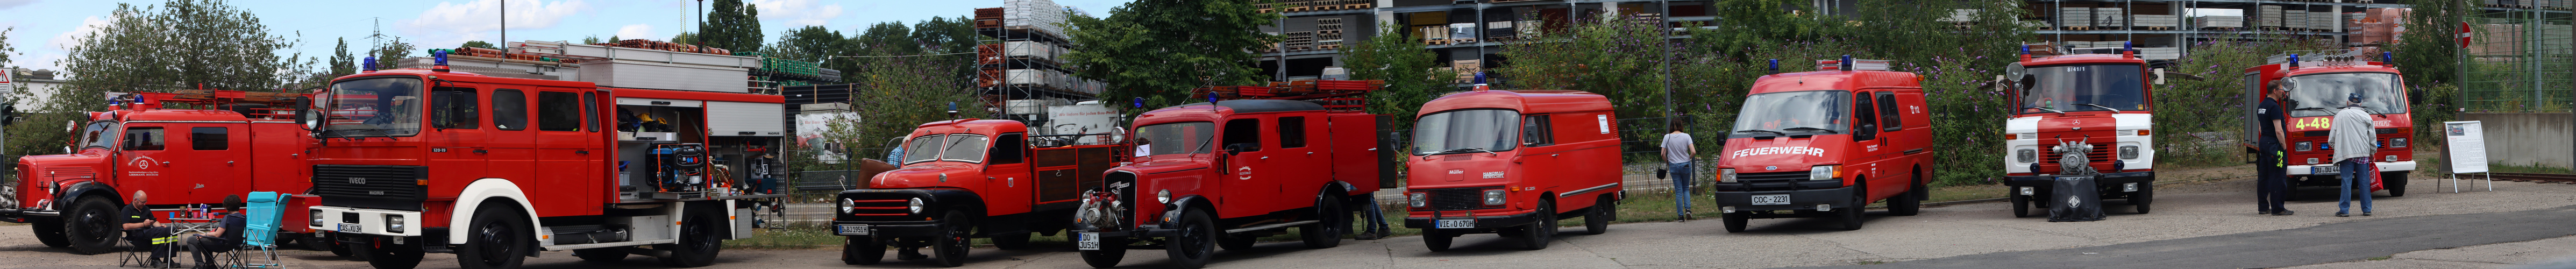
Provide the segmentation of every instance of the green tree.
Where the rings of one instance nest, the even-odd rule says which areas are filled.
[[[1342,50],[1348,57],[1344,58],[1345,67],[1354,80],[1385,80],[1387,84],[1384,89],[1370,93],[1368,110],[1372,113],[1395,115],[1399,118],[1392,126],[1399,130],[1410,130],[1413,117],[1423,103],[1435,98],[1434,94],[1452,89],[1450,82],[1456,74],[1431,69],[1437,63],[1438,55],[1429,50],[1399,24],[1382,24],[1380,34]]]
[[[911,38],[911,28],[902,22],[881,22],[871,25],[856,35],[853,40],[862,54],[879,56],[890,55],[907,55],[920,53],[920,42]]]
[[[592,44],[603,43],[599,36],[593,35],[587,35],[581,42],[581,44]]]
[[[919,44],[923,52],[940,53],[972,52],[973,49],[981,40],[974,30],[973,21],[963,16],[953,18],[943,17],[937,17],[914,24],[912,28],[911,39]],[[972,55],[960,55],[970,59]]]
[[[463,43],[460,47],[471,48],[478,48],[493,49],[498,50],[500,48],[491,43],[483,41],[468,41]]]
[[[977,91],[961,80],[952,79],[957,69],[971,68],[965,63],[931,57],[896,57],[869,62],[869,66],[860,67],[863,71],[844,79],[867,88],[853,96],[852,108],[865,113],[854,133],[845,133],[854,139],[842,144],[873,148],[887,138],[904,136],[920,123],[965,118],[989,118],[985,103],[977,97]],[[952,116],[946,113],[949,104],[956,104],[960,115]],[[862,152],[860,156],[883,156],[884,151]]]
[[[845,54],[850,48],[850,40],[845,38],[837,31],[833,31],[821,26],[807,26],[783,32],[781,38],[778,43],[766,46],[762,50],[768,57],[802,61],[815,62],[824,60],[828,56]]]
[[[2396,65],[2403,69],[2403,76],[2410,85],[2452,84],[2459,80],[2459,55],[2463,52],[2456,36],[2464,16],[2469,15],[2468,2],[2457,0],[2409,0],[2402,2],[2413,6],[2413,10],[2402,22],[2405,28],[2412,29],[2400,36],[2404,42],[2391,43]],[[2418,103],[2427,105],[2450,106],[2456,104],[2444,103]]]
[[[1077,69],[1077,76],[1101,80],[1109,84],[1101,98],[1107,100],[1146,99],[1150,106],[1165,106],[1187,103],[1188,89],[1208,85],[1256,85],[1268,76],[1255,66],[1258,56],[1250,52],[1266,49],[1281,38],[1261,33],[1258,26],[1271,24],[1278,14],[1257,13],[1250,0],[1138,0],[1110,10],[1110,17],[1069,16],[1069,39],[1082,48],[1064,55],[1064,59]]]
[[[695,44],[698,34],[691,32],[681,32],[670,39],[668,42],[683,44]]]
[[[412,57],[413,50],[419,49],[416,45],[405,41],[398,36],[370,54],[376,58],[378,65],[377,70],[395,69],[399,67],[398,61],[402,59]]]
[[[764,33],[757,18],[758,12],[755,5],[747,4],[740,0],[714,0],[709,12],[697,32],[702,34],[690,41],[697,43],[681,42],[685,44],[693,44],[737,51],[760,51],[765,40]],[[680,42],[675,38],[674,42]]]
[[[96,31],[77,37],[59,62],[70,79],[34,110],[47,112],[28,115],[31,122],[64,122],[82,120],[85,112],[107,109],[106,100],[98,97],[107,92],[168,92],[199,87],[230,90],[267,91],[281,88],[314,76],[297,61],[300,55],[279,56],[276,52],[294,46],[287,38],[268,34],[269,30],[251,12],[231,6],[222,0],[170,0],[156,7],[120,4],[107,16],[108,22],[97,27]],[[9,152],[15,154],[59,154],[69,133],[53,128],[10,128]]]
[[[329,74],[336,76],[343,75],[355,74],[358,69],[356,57],[350,53],[345,37],[337,40],[334,53],[329,60]]]

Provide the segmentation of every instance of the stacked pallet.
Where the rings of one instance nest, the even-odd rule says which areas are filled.
[[[2143,59],[2156,60],[2172,60],[2181,58],[2182,52],[2180,48],[2138,48],[2139,52],[2139,57]]]
[[[1287,32],[1284,41],[1284,50],[1291,51],[1301,51],[1314,49],[1316,39],[1313,31],[1301,31],[1299,32]]]
[[[2127,26],[2126,13],[2123,8],[2095,8],[2093,14],[2095,19],[2092,24],[2097,27],[2105,27],[2115,29],[2123,29]]]
[[[1471,43],[1476,42],[1478,26],[1474,23],[1452,23],[1447,27],[1448,31],[1447,35],[1452,44],[1465,43]]]
[[[1065,32],[1058,26],[1066,22],[1065,9],[1049,0],[1004,0],[1004,27],[1014,29],[1032,29],[1059,36]]]
[[[1002,27],[1005,12],[1003,8],[979,8],[974,10],[974,24],[976,28],[997,28]]]
[[[1324,50],[1335,50],[1340,48],[1344,41],[1342,18],[1318,18],[1315,34],[1317,49]]]
[[[2274,28],[2284,27],[2284,18],[2285,15],[2283,6],[2263,5],[2258,7],[2256,27]]]
[[[2025,27],[2028,27],[2032,29],[2040,29],[2042,30],[2053,29],[2051,25],[2044,21],[2030,20],[2023,21],[2019,21],[2019,24]]]
[[[2338,21],[2340,21],[2336,13],[2326,12],[2311,12],[2308,17],[2309,19],[2306,24],[2311,31],[2326,32],[2334,32],[2339,25]]]
[[[1482,67],[1481,60],[1456,60],[1451,67],[1453,71],[1457,74],[1456,80],[1460,83],[1472,83],[1476,74],[1483,71]]]
[[[1975,9],[1952,9],[1949,15],[1937,21],[1943,22],[1973,22],[1981,10]]]
[[[2168,30],[2179,26],[2179,17],[2176,15],[2134,15],[2132,25],[2135,27],[2140,27],[2149,28],[2149,30]]]
[[[2191,27],[2206,29],[2224,29],[2228,30],[2245,28],[2245,20],[2243,16],[2199,16],[2197,17],[2192,17]]]
[[[1448,44],[1449,31],[1448,26],[1424,26],[1417,29],[1420,29],[1418,36],[1422,37],[1423,42],[1427,45],[1439,45]]]
[[[2060,8],[2057,25],[2060,30],[2088,30],[2095,25],[2092,22],[2093,18],[2093,8]]]
[[[1036,60],[1048,62],[1056,62],[1065,50],[1065,49],[1055,44],[1042,42],[1022,41],[1010,41],[1004,44],[1005,51],[1005,56],[1014,60]]]
[[[1517,39],[1519,34],[1514,21],[1500,21],[1496,22],[1488,22],[1483,39],[1491,41],[1505,41]]]

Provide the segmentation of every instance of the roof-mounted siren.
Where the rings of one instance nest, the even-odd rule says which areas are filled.
[[[2136,54],[2137,50],[2135,49],[2133,41],[2124,41],[2122,46],[2120,50],[2120,54],[2125,58],[2136,58]]]
[[[2393,58],[2393,52],[2387,52],[2383,51],[2381,55],[2381,59],[2383,64],[2393,66],[2394,63]]]
[[[432,71],[441,73],[450,72],[448,62],[447,63],[449,51],[444,49],[432,49],[429,53],[433,56],[434,64],[432,67]]]
[[[378,65],[375,57],[369,56],[364,58],[362,66],[363,69],[362,74],[369,73],[373,73],[377,71],[377,67]]]
[[[1771,74],[1779,74],[1779,60],[1775,58],[1776,59],[1768,59],[1768,69]]]
[[[2297,69],[2300,65],[2299,54],[2288,54],[2287,59],[2288,67],[2291,69]]]
[[[1846,55],[1840,60],[1818,60],[1817,66],[1819,70],[1865,71],[1889,71],[1891,61],[1887,60],[1857,59],[1852,59],[1851,56]]]
[[[1474,91],[1481,92],[1489,90],[1489,86],[1487,82],[1488,77],[1486,72],[1479,71],[1479,72],[1474,73],[1472,90]]]
[[[947,102],[947,112],[951,117],[953,119],[959,118],[959,111],[956,102]]]

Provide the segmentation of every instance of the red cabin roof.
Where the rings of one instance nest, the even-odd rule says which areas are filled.
[[[1905,72],[1883,71],[1820,71],[1776,74],[1759,77],[1749,94],[1756,94],[1776,92],[1827,90],[1852,90],[1863,87],[1920,87],[1920,79],[1916,74]]]
[[[2038,56],[2022,63],[2026,66],[2038,66],[2080,64],[2144,64],[2145,60],[2139,58],[2127,57],[2116,54],[2075,54],[2071,55],[2047,56]]]
[[[1024,123],[1012,120],[984,119],[961,119],[957,120],[937,121],[918,125],[911,135],[916,136],[928,134],[966,133],[992,136],[1007,133],[1024,133],[1029,130]]]
[[[1440,97],[1425,104],[1416,116],[1461,109],[1490,108],[1509,109],[1531,114],[1577,111],[1603,111],[1612,109],[1606,97],[1595,93],[1570,90],[1492,90],[1454,93]]]

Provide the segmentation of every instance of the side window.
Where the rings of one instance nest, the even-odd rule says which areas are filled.
[[[437,87],[434,92],[456,92],[455,100],[434,100],[433,107],[439,108],[434,116],[448,118],[454,125],[448,129],[475,129],[480,128],[480,119],[481,110],[476,90],[472,88],[454,87]],[[451,115],[447,112],[449,107],[457,107],[456,112]],[[448,98],[434,95],[433,98]]]
[[[1305,117],[1282,117],[1277,122],[1280,139],[1280,148],[1297,148],[1306,147]]]
[[[146,150],[151,151],[164,150],[164,130],[160,127],[132,127],[125,130],[123,150]]]
[[[588,122],[586,130],[593,132],[598,132],[601,130],[596,99],[596,92],[586,92],[582,93],[583,119]]]
[[[1893,93],[1891,92],[1880,92],[1877,101],[1879,104],[1878,108],[1881,116],[1880,127],[1884,131],[1892,132],[1901,130],[1903,125],[1902,120],[1903,119],[1901,111]]]
[[[583,124],[582,113],[583,105],[579,104],[579,94],[568,92],[538,92],[538,117],[539,131],[581,131]]]
[[[1551,125],[1548,115],[1531,115],[1526,117],[1521,127],[1524,146],[1544,146],[1553,144],[1553,137]]]
[[[1227,122],[1223,130],[1224,136],[1221,142],[1226,149],[1233,149],[1237,147],[1242,147],[1240,152],[1255,152],[1260,151],[1260,127],[1258,119],[1236,119]]]
[[[988,164],[1014,164],[1022,162],[1022,155],[1026,150],[1026,141],[1022,138],[1023,134],[1014,133],[1001,135],[999,139],[995,141],[995,147],[991,148],[990,156]]]
[[[191,147],[193,150],[212,151],[228,150],[229,144],[228,133],[228,129],[223,127],[193,127],[190,136]]]
[[[1876,128],[1875,126],[1865,127],[1861,125],[1869,125],[1878,123],[1878,115],[1875,110],[1876,106],[1875,98],[1869,93],[1865,92],[1856,93],[1854,97],[1855,101],[1853,114],[1855,118],[1853,128],[1852,139],[1856,141],[1874,139]]]
[[[511,89],[499,89],[495,91],[491,99],[493,120],[495,127],[502,130],[523,130],[527,128],[528,115],[527,110],[526,96],[519,90]]]

